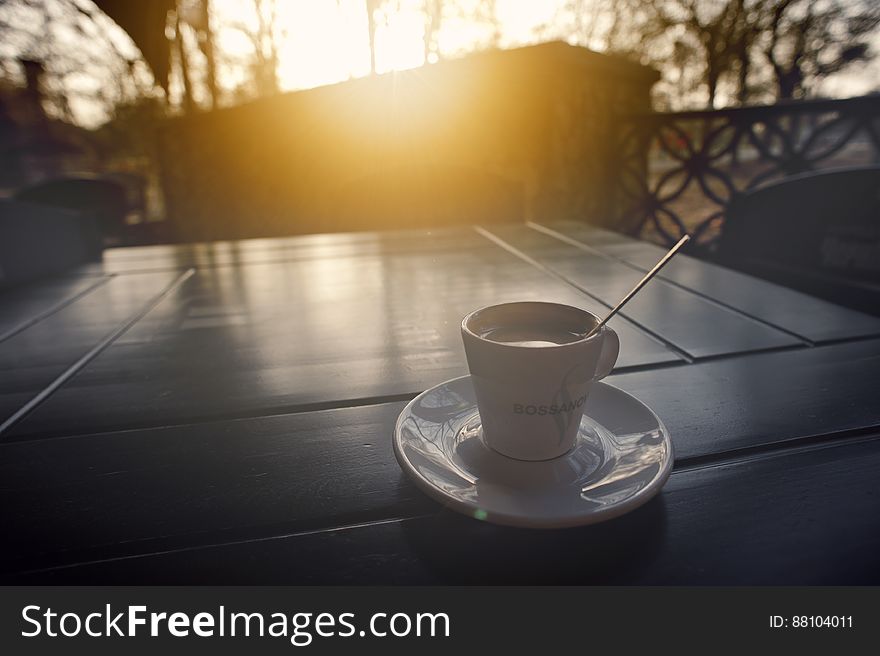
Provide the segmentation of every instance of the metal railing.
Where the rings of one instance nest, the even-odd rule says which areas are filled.
[[[710,253],[720,233],[728,204],[737,194],[792,175],[817,170],[880,162],[880,95],[849,99],[805,101],[722,110],[632,115],[621,118],[615,166],[617,183],[615,227],[632,235],[671,245],[688,231],[704,253]]]

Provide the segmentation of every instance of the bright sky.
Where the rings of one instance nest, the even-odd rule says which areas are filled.
[[[280,48],[278,77],[282,90],[300,89],[338,82],[369,74],[370,61],[365,0],[277,0],[276,33]],[[424,64],[424,35],[423,0],[398,0],[390,3],[392,10],[387,17],[379,11],[376,20],[376,70],[380,73],[417,67]],[[565,36],[565,0],[495,0],[501,47],[511,47]],[[479,0],[459,0],[444,16],[437,36],[440,50],[444,56],[461,55],[489,42],[492,32],[488,24],[474,20]],[[253,0],[211,0],[214,13],[215,32],[221,50],[246,62],[254,47],[242,32],[234,28],[237,22],[254,31],[257,23]],[[880,78],[880,59],[868,66],[856,66],[845,73],[833,76],[823,83],[822,93],[840,97],[866,94],[875,89]],[[229,65],[220,68],[220,85],[231,88],[244,81],[248,71],[239,66]],[[875,47],[880,51],[880,33]]]
[[[281,47],[279,77],[283,89],[307,88],[368,74],[370,66],[366,8],[364,0],[298,0],[277,2],[276,27]],[[375,37],[377,73],[414,68],[424,64],[422,0],[399,0],[399,9],[385,19],[379,12]],[[563,0],[496,0],[496,9],[503,45],[520,44],[535,41],[535,28],[552,22]],[[220,50],[245,56],[253,51],[246,37],[232,27],[238,22],[255,29],[256,21],[252,0],[212,0]],[[438,36],[441,51],[446,55],[468,50],[489,37],[487,27],[454,15],[445,16]],[[468,2],[461,2],[462,10],[468,11]],[[469,2],[476,9],[476,0]]]
[[[275,35],[279,50],[279,82],[282,90],[305,89],[367,75],[370,69],[366,0],[276,0]],[[52,43],[65,51],[71,71],[65,79],[69,103],[79,123],[94,126],[107,119],[107,107],[94,98],[96,92],[120,83],[120,75],[112,65],[98,71],[94,63],[94,49],[109,38],[125,56],[135,49],[129,38],[106,17],[95,26],[79,18],[87,40],[60,20],[44,23],[37,3],[0,0],[0,19],[13,29],[3,32],[10,37],[0,40],[0,57],[14,59],[20,54],[39,57],[41,43]],[[218,78],[229,102],[234,91],[252,79],[249,64],[255,50],[250,35],[256,32],[258,23],[254,0],[211,0],[212,20],[219,55]],[[376,17],[376,68],[379,73],[417,67],[425,64],[423,0],[392,0],[387,16],[380,9]],[[500,47],[511,47],[572,35],[563,0],[494,0]],[[449,3],[436,37],[442,56],[453,57],[490,44],[493,33],[490,24],[475,19],[480,0],[459,0]],[[820,93],[835,97],[860,95],[876,90],[880,76],[880,57],[867,66],[858,66],[824,81]],[[67,6],[76,20],[76,10],[55,0],[41,0],[52,14]],[[201,56],[194,41],[190,40],[188,50],[197,69]],[[172,82],[172,102],[179,102],[182,94],[180,79]],[[196,98],[204,98],[206,91],[196,72]],[[89,0],[71,0],[83,6],[92,6]],[[880,50],[880,33],[875,40],[875,49]]]

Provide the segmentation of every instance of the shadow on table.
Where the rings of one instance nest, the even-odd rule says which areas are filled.
[[[567,529],[541,530],[506,527],[476,521],[445,509],[429,521],[403,522],[404,536],[424,567],[436,575],[439,584],[622,584],[640,580],[655,560],[665,540],[667,527],[665,503],[661,494],[640,508],[619,518],[595,525]]]

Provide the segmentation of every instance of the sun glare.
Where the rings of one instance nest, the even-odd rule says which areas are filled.
[[[420,3],[416,2],[402,3],[400,10],[376,26],[376,67],[378,73],[417,67],[424,64],[424,44],[423,40],[424,24]]]
[[[366,2],[362,0],[279,0],[275,5],[274,33],[279,57],[278,77],[281,90],[311,88],[369,74],[371,65]],[[389,10],[379,9],[375,15],[375,67],[377,73],[415,68],[425,63],[423,0],[399,0],[389,4]],[[496,8],[500,45],[507,46],[535,42],[540,26],[550,23],[561,5],[561,0],[497,0]],[[244,59],[253,54],[254,44],[241,29],[255,31],[258,23],[254,0],[214,0],[212,4],[218,42],[222,50],[231,56]],[[468,13],[477,11],[477,0],[462,1],[457,5],[458,9],[444,16],[436,39],[443,56],[453,56],[473,48],[475,44],[488,43],[491,37],[491,28],[474,21]],[[229,87],[240,83],[244,76],[231,70],[223,70],[224,81]],[[429,61],[436,58],[432,52]]]

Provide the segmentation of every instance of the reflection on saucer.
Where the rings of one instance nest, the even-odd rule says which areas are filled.
[[[503,524],[528,527],[562,527],[593,523],[614,517],[640,506],[657,493],[668,478],[674,456],[668,432],[654,413],[637,399],[605,383],[594,384],[575,445],[566,455],[544,462],[521,461],[506,457],[488,447],[483,439],[479,414],[470,378],[466,375],[428,390],[408,404],[398,419],[394,436],[394,449],[401,466],[426,493],[444,504],[473,517]]]

